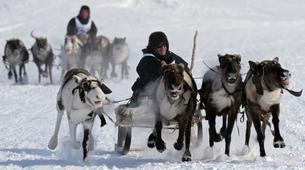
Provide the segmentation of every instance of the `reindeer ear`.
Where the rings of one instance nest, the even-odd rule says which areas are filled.
[[[256,71],[257,65],[255,62],[251,61],[249,61],[250,70],[253,72],[255,72]]]
[[[238,62],[240,63],[241,61],[241,56],[239,54],[235,54],[235,56]]]
[[[219,61],[219,63],[222,63],[222,59],[223,61],[224,56],[220,54],[217,54]]]
[[[95,69],[94,75],[97,80],[100,80],[100,76],[98,71],[96,70]]]
[[[161,61],[161,71],[163,74],[164,70],[166,70],[167,69],[169,65],[164,61]]]
[[[278,63],[279,61],[279,59],[280,58],[276,57],[272,60]]]
[[[126,37],[124,37],[123,40],[126,41]]]
[[[102,91],[106,94],[108,94],[112,93],[112,90],[105,85],[106,84],[101,84],[100,87]]]
[[[81,82],[82,78],[76,75],[73,75],[73,78],[77,84]]]
[[[183,70],[185,68],[184,64],[180,63],[177,65],[180,65],[182,68]]]

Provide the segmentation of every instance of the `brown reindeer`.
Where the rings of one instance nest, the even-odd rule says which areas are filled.
[[[240,73],[240,63],[241,59],[240,55],[234,54],[227,54],[223,55],[218,55],[219,59],[220,66],[217,66],[209,70],[204,76],[202,84],[201,90],[199,90],[201,107],[206,109],[206,118],[209,123],[209,144],[212,148],[215,142],[219,142],[222,140],[222,136],[225,137],[226,146],[225,149],[225,154],[229,155],[230,151],[231,134],[233,129],[234,123],[237,117],[238,112],[241,104],[242,84],[242,79]],[[223,125],[221,129],[221,135],[216,132],[215,123],[216,115],[223,116]],[[228,117],[228,127],[226,126]]]
[[[33,36],[33,30],[31,33],[31,37],[35,39],[35,42],[31,49],[31,51],[33,55],[33,59],[38,69],[38,73],[39,83],[41,82],[41,76],[50,78],[50,83],[52,83],[52,69],[54,60],[54,56],[51,45],[48,43],[47,38]],[[41,66],[44,64],[46,69],[42,70]]]
[[[7,40],[4,51],[3,61],[5,65],[9,72],[8,73],[8,77],[10,80],[14,74],[15,81],[16,83],[20,82],[21,83],[26,83],[25,80],[27,73],[26,74],[25,64],[28,63],[29,59],[29,54],[24,44],[21,40],[17,39],[9,39],[11,40]],[[19,79],[18,77],[16,69],[16,65],[17,67],[19,64]]]
[[[266,124],[268,123],[268,119],[272,116],[272,120],[274,127],[274,142],[273,144],[275,148],[281,148],[285,147],[285,143],[280,133],[279,125],[280,102],[282,94],[282,89],[286,89],[289,84],[289,80],[290,74],[288,70],[282,68],[279,63],[279,59],[277,57],[272,60],[266,60],[259,63],[256,63],[252,61],[249,61],[250,69],[245,80],[245,85],[244,94],[247,117],[246,140],[245,142],[246,146],[249,146],[249,142],[252,123],[253,121],[257,134],[257,138],[259,143],[260,149],[260,156],[266,156],[264,145],[265,133]],[[296,96],[300,96],[302,92],[295,92],[287,90],[292,94]],[[261,125],[261,121],[263,122]]]
[[[176,143],[174,145],[175,150],[180,150],[183,148],[185,140],[185,151],[182,158],[182,161],[191,161],[190,145],[191,125],[192,117],[196,108],[196,100],[197,90],[196,85],[190,74],[186,73],[184,70],[184,66],[179,64],[162,64],[162,76],[146,85],[141,91],[137,100],[137,106],[128,106],[125,108],[118,109],[117,115],[128,115],[128,113],[132,113],[134,115],[138,115],[143,113],[153,114],[155,118],[154,126],[154,130],[149,136],[147,145],[151,148],[155,147],[159,152],[163,152],[166,148],[165,142],[163,141],[161,132],[163,127],[163,122],[178,121],[179,133]],[[148,96],[150,98],[145,100]]]

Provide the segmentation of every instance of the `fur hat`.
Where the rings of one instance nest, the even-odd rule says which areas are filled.
[[[167,51],[169,48],[169,43],[167,37],[164,32],[159,31],[158,32],[154,32],[150,34],[147,49],[151,50],[155,50],[160,44],[160,43],[164,43],[167,47]]]
[[[84,5],[82,6],[81,7],[79,13],[80,15],[81,11],[86,10],[87,10],[90,15],[90,10],[89,6],[85,5]]]

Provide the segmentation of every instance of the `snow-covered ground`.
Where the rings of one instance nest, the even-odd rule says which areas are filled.
[[[130,87],[136,78],[135,67],[141,56],[141,49],[147,45],[148,36],[152,31],[161,30],[167,33],[170,43],[170,49],[189,61],[192,48],[192,37],[195,30],[199,31],[197,46],[195,68],[193,72],[194,76],[201,76],[208,68],[200,61],[204,60],[211,66],[217,64],[217,53],[238,53],[242,55],[242,72],[246,72],[248,68],[248,60],[260,61],[278,56],[283,66],[291,71],[292,75],[291,89],[304,89],[305,65],[305,0],[258,0],[254,1],[234,0],[230,1],[222,0],[112,0],[82,0],[0,0],[0,14],[2,18],[0,24],[0,46],[2,52],[6,40],[13,37],[17,37],[24,41],[25,45],[30,48],[34,41],[30,36],[30,32],[34,29],[36,35],[44,35],[48,37],[54,49],[58,49],[63,42],[67,21],[78,13],[79,7],[84,4],[91,6],[92,16],[99,30],[99,34],[103,34],[111,39],[115,37],[127,37],[131,52],[129,63],[131,75],[129,80],[107,80],[107,84],[112,88],[113,92],[110,97],[116,100],[127,98],[131,95]],[[47,143],[53,132],[56,118],[55,97],[59,87],[58,83],[50,86],[45,79],[42,85],[38,85],[37,67],[32,63],[27,65],[29,80],[29,85],[16,85],[7,79],[7,72],[1,63],[0,68],[0,169],[17,169],[21,168],[36,169],[57,169],[61,168],[70,169],[98,168],[103,169],[201,169],[205,168],[214,169],[305,169],[305,97],[295,98],[286,93],[283,95],[280,119],[280,128],[287,146],[282,149],[276,149],[272,147],[273,138],[270,132],[266,133],[265,147],[268,156],[260,159],[256,135],[253,128],[250,143],[251,147],[248,153],[243,152],[245,128],[245,123],[237,123],[240,130],[239,136],[235,125],[233,133],[230,158],[224,155],[224,142],[217,143],[212,151],[208,146],[208,138],[207,123],[204,121],[204,141],[201,147],[191,148],[193,162],[181,163],[182,152],[178,152],[171,146],[177,134],[170,131],[164,131],[164,138],[167,143],[167,150],[161,154],[154,149],[148,149],[145,145],[150,129],[133,129],[132,148],[140,151],[134,151],[125,156],[121,156],[114,151],[114,146],[117,136],[117,128],[108,120],[106,127],[100,128],[98,119],[94,127],[95,149],[86,163],[82,162],[82,151],[71,149],[69,137],[67,119],[63,119],[57,150],[53,151],[48,150]],[[59,82],[60,74],[60,69],[54,68],[55,81]],[[105,107],[113,118],[115,105]]]

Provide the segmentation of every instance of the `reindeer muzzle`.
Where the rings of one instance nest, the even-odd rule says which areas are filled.
[[[226,78],[228,82],[228,83],[232,84],[236,82],[237,78],[237,74],[235,73],[228,73],[226,76]]]
[[[291,75],[288,70],[285,70],[283,69],[280,74],[280,78],[281,84],[283,87],[287,87],[289,84],[289,80],[291,76]]]

